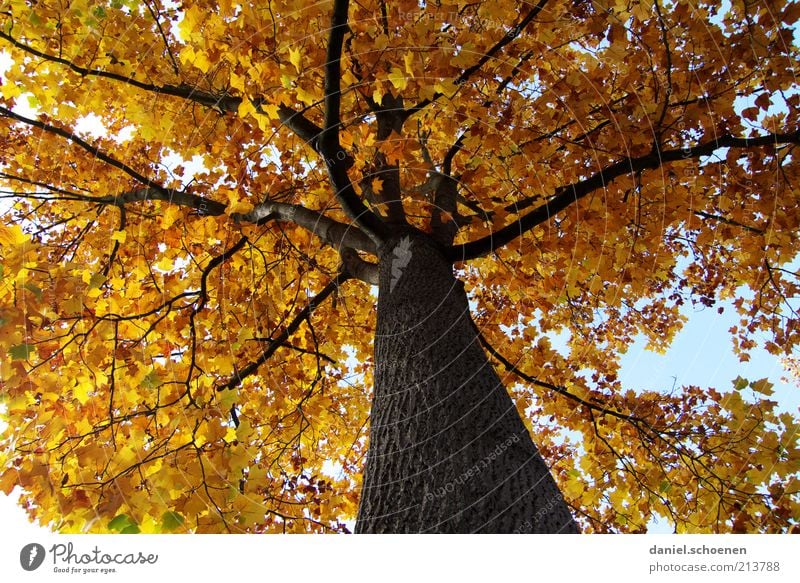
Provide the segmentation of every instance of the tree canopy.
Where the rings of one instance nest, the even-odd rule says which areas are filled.
[[[465,285],[481,338],[584,532],[639,532],[658,514],[681,532],[787,532],[800,522],[798,415],[781,410],[766,379],[732,378],[733,387],[625,387],[618,380],[620,356],[640,334],[653,350],[664,351],[685,321],[682,308],[732,302],[739,321],[729,332],[742,361],[759,344],[777,357],[796,356],[800,198],[795,148],[800,141],[797,26],[800,4],[783,0],[569,0],[246,2],[191,0],[3,0],[0,12],[0,212],[0,374],[7,427],[0,438],[0,491],[19,485],[31,517],[64,532],[342,532],[356,515],[369,423],[375,319],[375,266],[387,225],[405,222],[437,238]]]

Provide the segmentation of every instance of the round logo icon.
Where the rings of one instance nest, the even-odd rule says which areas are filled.
[[[20,552],[20,563],[23,569],[27,571],[34,571],[42,565],[46,555],[44,547],[40,544],[36,543],[30,543],[25,545]]]

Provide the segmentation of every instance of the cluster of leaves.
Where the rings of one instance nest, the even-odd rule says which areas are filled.
[[[374,299],[367,285],[341,277],[342,246],[329,233],[352,222],[330,182],[319,136],[328,112],[332,5],[276,0],[267,4],[212,2],[2,0],[0,46],[5,59],[0,86],[0,166],[4,219],[0,227],[0,374],[7,427],[2,436],[2,491],[22,485],[30,515],[63,531],[341,532],[355,515],[368,426]],[[715,0],[689,3],[651,0],[431,2],[372,0],[344,5],[348,26],[341,46],[338,136],[355,196],[391,221],[399,211],[422,231],[452,224],[450,252],[477,308],[475,316],[490,354],[508,371],[518,405],[585,531],[641,531],[655,513],[669,518],[678,531],[789,531],[800,522],[798,417],[779,410],[766,382],[736,381],[733,392],[697,387],[632,391],[618,382],[619,357],[639,333],[663,351],[684,323],[681,306],[733,300],[742,323],[730,331],[743,360],[762,333],[772,354],[791,354],[800,339],[797,315],[790,301],[800,290],[791,262],[800,252],[796,148],[800,126],[794,37],[800,4],[780,0],[731,3],[724,13]],[[375,262],[376,254],[352,226],[354,261]],[[553,348],[546,336],[568,331],[567,351]],[[458,186],[455,196],[442,195],[447,180]]]

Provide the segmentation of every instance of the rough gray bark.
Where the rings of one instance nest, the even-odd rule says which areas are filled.
[[[419,232],[393,237],[382,252],[375,348],[375,386],[371,417],[370,443],[356,533],[403,532],[575,533],[579,531],[556,485],[499,378],[476,339],[463,286],[454,276],[452,266],[433,241]]]

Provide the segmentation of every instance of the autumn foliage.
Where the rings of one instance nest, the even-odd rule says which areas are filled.
[[[334,93],[331,62],[333,2],[2,0],[0,22],[0,373],[6,429],[0,437],[0,491],[20,486],[31,517],[63,532],[343,532],[357,512],[369,424],[375,313],[374,268],[381,225],[402,219],[426,233],[446,233],[442,241],[470,297],[483,341],[581,527],[586,532],[642,532],[655,514],[667,518],[678,532],[788,532],[800,523],[798,415],[780,409],[766,380],[735,378],[731,386],[625,387],[618,380],[619,358],[639,334],[653,350],[665,350],[686,319],[682,309],[732,303],[740,321],[729,333],[742,361],[757,344],[778,357],[796,355],[800,332],[797,312],[800,211],[797,148],[800,132],[796,29],[800,4],[783,0],[733,1],[723,10],[717,0],[363,1],[347,4]],[[325,146],[334,119],[339,149]]]

